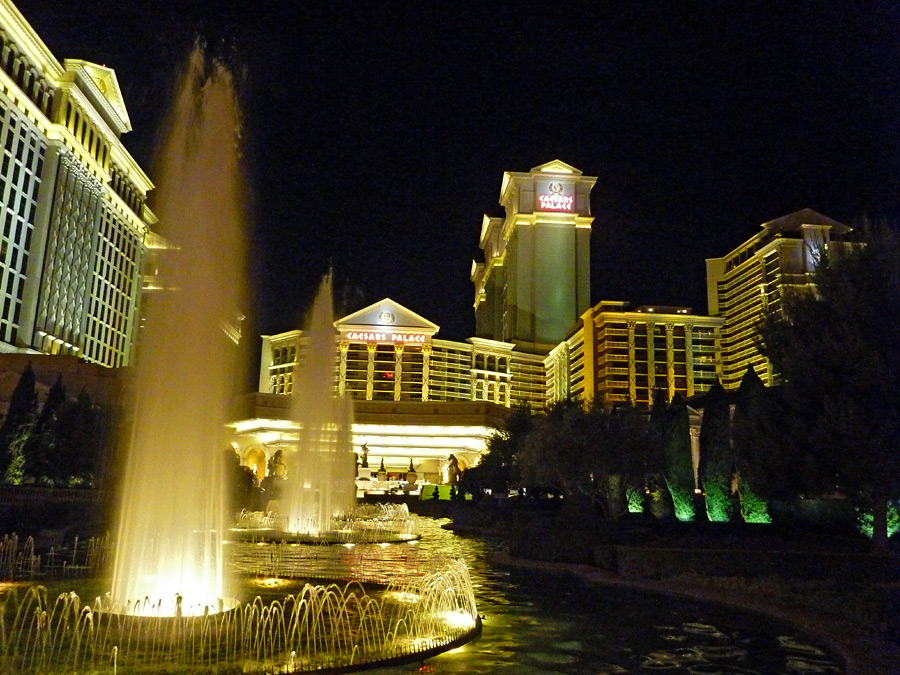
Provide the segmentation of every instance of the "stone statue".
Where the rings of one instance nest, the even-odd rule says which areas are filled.
[[[368,468],[368,449],[367,444],[364,443],[361,448],[362,450],[362,458],[360,466],[363,468]]]
[[[461,472],[457,458],[452,454],[450,454],[448,460],[447,475],[449,484],[454,485],[458,482]]]

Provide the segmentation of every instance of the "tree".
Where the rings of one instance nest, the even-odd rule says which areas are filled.
[[[650,415],[647,442],[640,456],[643,466],[642,485],[645,498],[645,513],[648,509],[655,517],[671,517],[675,512],[675,505],[667,484],[665,446],[668,439],[670,423],[668,416],[668,408],[665,391],[657,390],[654,394]]]
[[[535,416],[533,430],[525,437],[520,458],[523,481],[527,484],[554,491],[563,495],[567,507],[577,508],[592,501],[595,495],[594,478],[592,470],[593,461],[592,434],[588,427],[588,417],[583,407],[572,399],[553,403],[546,412]]]
[[[69,485],[93,486],[102,469],[102,462],[106,448],[106,432],[102,424],[103,419],[94,405],[89,394],[83,389],[75,400],[70,401],[61,412],[56,427],[56,451],[53,457],[51,476],[57,484]]]
[[[730,408],[728,398],[721,384],[716,382],[707,393],[700,432],[700,477],[706,500],[707,515],[710,521],[719,522],[731,520],[733,513],[731,482],[734,471],[734,460],[732,452],[730,430]]]
[[[895,310],[900,291],[900,236],[887,228],[866,232],[860,244],[823,246],[813,278],[814,290],[786,292],[779,312],[767,316],[760,328],[762,348],[782,380],[785,403],[791,412],[792,438],[811,459],[806,479],[823,491],[844,492],[871,504],[874,509],[873,541],[881,548],[887,544],[887,501],[900,495],[900,397],[900,314]]]
[[[57,439],[57,426],[60,414],[67,403],[66,389],[60,374],[50,389],[25,445],[24,468],[24,475],[38,481],[49,480],[53,471]]]
[[[778,460],[784,455],[779,452],[771,424],[775,411],[770,408],[766,388],[752,367],[747,369],[739,387],[732,422],[732,440],[742,517],[745,522],[764,523],[771,522],[766,502],[762,497],[765,491],[776,492],[778,484],[782,483],[786,474],[778,472],[775,468],[784,469]]]
[[[34,373],[29,362],[12,392],[9,408],[0,430],[0,456],[5,483],[20,484],[24,477],[25,459],[24,450],[37,414],[38,401]]]
[[[261,491],[259,481],[251,468],[241,464],[237,453],[230,447],[224,450],[223,469],[225,473],[225,483],[227,495],[227,504],[229,509],[234,512],[238,512],[242,510],[255,511],[260,509]]]
[[[695,518],[693,499],[694,491],[694,480],[690,433],[690,421],[687,406],[683,398],[677,392],[662,415],[661,437],[664,459],[664,470],[665,480],[673,501],[676,515],[681,521],[689,521]]]
[[[486,454],[478,465],[464,471],[460,479],[460,491],[464,493],[469,492],[476,501],[487,491],[499,494],[506,494],[510,488],[519,484],[518,455],[526,437],[533,428],[533,414],[528,407],[515,407],[506,420],[505,430],[494,433],[488,440]]]

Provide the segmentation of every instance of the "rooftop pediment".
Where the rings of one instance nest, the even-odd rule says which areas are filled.
[[[129,116],[124,102],[124,98],[114,70],[105,66],[82,60],[66,59],[64,63],[67,70],[72,71],[82,70],[87,75],[108,104],[111,110],[117,118],[120,133],[127,132],[132,129]]]
[[[582,175],[583,172],[572,166],[558,159],[555,159],[547,163],[535,167],[530,170],[534,173],[538,172],[549,173],[562,173],[578,175]]]
[[[342,318],[335,322],[336,328],[340,330],[362,329],[366,328],[382,331],[389,331],[393,329],[432,335],[439,330],[439,326],[425,319],[419,315],[389,298],[381,300]]]
[[[796,230],[805,225],[826,226],[831,228],[838,233],[844,233],[848,232],[852,229],[844,224],[832,219],[809,208],[805,208],[767,222],[762,224],[762,227],[774,231],[787,231]]]

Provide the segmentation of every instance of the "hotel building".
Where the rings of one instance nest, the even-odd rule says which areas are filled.
[[[626,302],[603,301],[585,311],[567,339],[554,348],[546,358],[548,400],[593,400],[607,404],[623,403],[649,407],[656,391],[664,391],[668,401],[677,393],[686,398],[707,391],[716,381],[719,364],[716,351],[723,318],[693,315],[689,307],[641,306],[629,312]]]
[[[605,301],[589,305],[590,192],[595,179],[557,160],[523,173],[506,172],[499,197],[507,216],[483,219],[480,241],[486,262],[473,262],[470,276],[475,286],[476,335],[461,343],[437,338],[438,325],[387,298],[335,321],[334,389],[354,400],[353,443],[359,453],[365,445],[373,469],[383,461],[388,472],[401,479],[412,462],[421,480],[444,481],[450,453],[465,467],[475,465],[485,451],[487,440],[513,406],[526,405],[538,410],[557,400],[599,401],[606,405],[629,404],[649,409],[657,392],[688,399],[704,393],[719,379],[728,388],[737,387],[748,365],[756,368],[767,383],[772,377],[755,341],[755,329],[765,311],[776,308],[785,288],[808,285],[819,250],[848,227],[808,209],[765,223],[761,232],[722,258],[707,260],[709,316],[696,315],[688,307],[646,305],[631,309],[625,301]],[[290,450],[297,434],[287,418],[294,370],[306,344],[302,331],[263,336],[258,393],[248,396],[235,426],[234,445],[243,462],[263,477],[267,460],[276,449]],[[696,465],[699,415],[692,414],[694,460]]]
[[[130,364],[139,320],[143,265],[156,219],[144,202],[153,184],[119,140],[132,128],[114,70],[81,60],[58,61],[11,2],[0,0],[0,148],[0,352],[74,355],[109,368]]]
[[[590,192],[596,179],[557,159],[524,173],[505,172],[499,201],[507,214],[502,218],[484,217],[480,240],[486,262],[472,264],[471,278],[475,286],[476,335],[461,343],[437,338],[439,326],[387,298],[336,321],[337,350],[334,371],[336,391],[355,400],[354,447],[368,449],[370,466],[378,467],[383,460],[389,473],[403,475],[412,461],[420,477],[437,483],[443,479],[451,453],[463,468],[476,464],[486,449],[488,439],[513,406],[545,407],[548,395],[545,359],[590,305]],[[295,365],[304,348],[304,336],[299,330],[263,338],[258,394],[247,398],[235,429],[235,446],[244,464],[254,467],[259,476],[265,473],[265,461],[276,449],[289,449],[294,437],[291,424],[286,421]]]
[[[412,461],[421,478],[440,483],[451,453],[464,469],[478,462],[494,429],[501,427],[509,408],[515,405],[543,406],[545,390],[543,361],[540,356],[516,351],[513,344],[478,337],[459,342],[435,338],[440,327],[394,301],[387,298],[336,321],[335,391],[354,400],[354,446],[359,451],[365,443],[371,466],[377,467],[383,459],[389,473],[403,475]],[[245,399],[243,420],[235,425],[238,452],[246,465],[254,466],[258,474],[264,474],[265,460],[277,449],[289,449],[293,438],[292,426],[286,421],[296,365],[303,356],[306,341],[303,332],[296,330],[263,338],[260,368],[259,393]]]
[[[583,175],[581,171],[557,159],[525,173],[505,172],[501,186],[500,201],[506,212],[503,218],[484,217],[479,245],[484,252],[485,262],[473,262],[470,276],[475,286],[476,336],[513,343],[519,350],[544,355],[565,338],[572,326],[590,305],[590,238],[593,219],[590,213],[590,193],[597,179]]]
[[[810,209],[804,209],[762,224],[762,230],[723,257],[706,260],[708,306],[709,315],[724,319],[718,350],[721,361],[720,380],[726,389],[736,389],[748,367],[752,367],[767,386],[772,382],[773,374],[770,362],[760,353],[757,337],[757,327],[767,312],[777,311],[785,289],[809,286],[819,253],[833,240],[839,241],[851,228]]]

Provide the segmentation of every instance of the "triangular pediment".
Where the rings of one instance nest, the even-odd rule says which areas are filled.
[[[765,229],[776,231],[787,231],[800,229],[804,225],[824,226],[829,227],[835,232],[840,233],[845,233],[851,230],[848,226],[830,218],[809,208],[805,208],[783,216],[771,221],[761,224]]]
[[[64,62],[67,70],[83,69],[108,104],[110,109],[118,119],[119,133],[127,132],[132,129],[129,116],[124,102],[124,98],[114,70],[105,66],[82,60],[68,59]]]
[[[361,330],[365,329],[387,331],[394,329],[401,329],[405,331],[432,335],[439,330],[439,326],[425,319],[419,315],[389,298],[386,298],[335,321],[335,326],[340,330]]]
[[[582,171],[558,159],[556,159],[542,165],[532,168],[532,173],[540,172],[549,173],[563,173],[577,175],[582,175]]]

